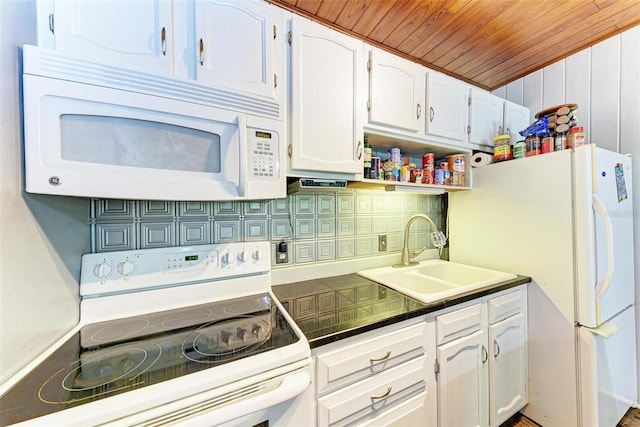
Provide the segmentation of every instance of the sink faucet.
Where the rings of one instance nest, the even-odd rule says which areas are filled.
[[[424,214],[415,214],[409,218],[405,226],[404,235],[404,240],[400,264],[394,264],[393,267],[404,267],[417,264],[418,263],[410,260],[428,248],[426,246],[418,250],[411,251],[408,246],[410,225],[417,219],[422,218],[428,221],[432,229],[431,238],[432,243],[439,249],[443,247],[446,243],[446,238],[442,232],[438,230],[437,226],[430,217]]]

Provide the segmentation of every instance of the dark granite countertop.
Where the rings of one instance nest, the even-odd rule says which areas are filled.
[[[399,293],[387,287],[353,273],[344,275],[278,285],[273,286],[273,292],[304,333],[312,348],[314,348],[385,326],[432,312],[530,282],[530,277],[523,276],[470,292],[426,304]]]

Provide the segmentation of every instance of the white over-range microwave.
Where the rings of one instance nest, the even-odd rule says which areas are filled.
[[[218,90],[187,80],[149,74],[82,60],[55,50],[23,46],[23,104],[25,135],[25,174],[26,192],[87,197],[154,200],[239,200],[286,197],[286,178],[284,167],[285,124],[275,103],[228,91]]]

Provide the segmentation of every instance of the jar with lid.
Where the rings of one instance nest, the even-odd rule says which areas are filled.
[[[573,127],[569,129],[569,132],[566,139],[566,144],[567,148],[575,148],[581,146],[585,144],[585,135],[583,127]]]
[[[364,178],[371,178],[371,168],[372,150],[372,146],[368,141],[368,137],[366,134],[364,137],[364,159],[363,170]]]
[[[526,142],[526,148],[527,150],[526,155],[527,157],[539,155],[541,154],[541,141],[539,136],[535,134],[527,135]]]
[[[495,137],[494,140],[494,161],[497,162],[511,159],[510,134],[503,134]]]

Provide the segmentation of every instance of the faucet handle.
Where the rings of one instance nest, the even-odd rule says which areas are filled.
[[[447,240],[443,232],[441,231],[435,231],[431,233],[431,241],[433,245],[439,248],[441,248],[445,246]]]

